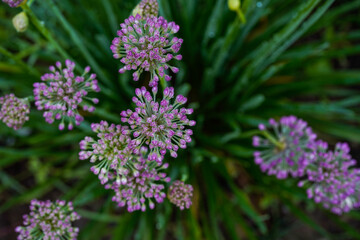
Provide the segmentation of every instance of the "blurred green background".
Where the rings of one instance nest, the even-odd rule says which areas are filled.
[[[138,1],[129,0],[35,0],[30,7],[64,51],[60,51],[31,24],[25,33],[17,34],[10,21],[21,9],[11,9],[5,3],[0,3],[0,96],[12,92],[19,97],[26,97],[32,94],[32,86],[54,61],[65,61],[64,56],[69,55],[82,67],[90,65],[101,83],[100,103],[95,113],[86,115],[84,124],[72,131],[59,132],[56,125],[48,125],[33,105],[29,123],[17,132],[0,125],[0,239],[16,239],[14,228],[22,223],[22,215],[28,213],[29,201],[34,198],[55,200],[59,198],[73,201],[82,218],[77,224],[81,229],[79,240],[120,239],[225,239],[360,239],[360,213],[355,210],[340,217],[332,214],[306,197],[305,190],[298,188],[295,179],[281,180],[263,174],[254,163],[252,156],[251,137],[256,126],[269,118],[292,114],[307,120],[319,137],[333,144],[339,141],[349,141],[354,158],[360,159],[360,0],[244,0],[241,5],[247,20],[245,24],[240,21],[236,13],[229,10],[226,0],[159,0],[160,15],[180,25],[178,36],[185,40],[181,50],[183,61],[174,63],[181,70],[170,83],[178,94],[185,94],[195,111],[192,117],[197,121],[191,146],[185,150],[180,151],[177,159],[166,158],[170,162],[169,175],[174,179],[186,178],[195,187],[195,194],[192,209],[181,212],[167,201],[144,213],[130,213],[118,208],[111,200],[112,192],[104,189],[96,177],[89,171],[90,162],[78,160],[79,141],[91,134],[90,123],[104,120],[120,124],[120,112],[132,106],[131,101],[135,88],[141,86],[141,82],[134,82],[130,74],[118,74],[119,62],[113,58],[109,47],[121,22],[128,17]]]

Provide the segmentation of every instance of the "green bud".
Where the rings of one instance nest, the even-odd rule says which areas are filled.
[[[22,12],[18,14],[12,19],[13,25],[17,32],[25,32],[27,30],[29,23],[28,17],[27,16],[25,12]]]
[[[240,9],[241,5],[241,4],[240,0],[228,0],[228,6],[231,11],[238,11]]]

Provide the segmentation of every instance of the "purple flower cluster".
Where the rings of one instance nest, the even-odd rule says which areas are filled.
[[[360,206],[360,199],[358,199],[359,189],[358,189],[360,178],[360,169],[351,169],[350,167],[354,166],[357,162],[349,155],[350,149],[346,143],[338,143],[335,147],[335,151],[329,151],[327,143],[320,140],[314,144],[314,151],[312,154],[313,162],[307,167],[307,179],[299,182],[299,186],[306,186],[308,198],[313,199],[317,203],[321,203],[326,208],[337,214],[341,214],[349,211],[353,208]]]
[[[360,169],[352,168],[356,163],[349,153],[350,149],[347,143],[337,143],[334,151],[328,150],[328,144],[321,140],[316,140],[316,136],[308,126],[306,122],[293,116],[283,117],[277,122],[271,118],[269,122],[273,129],[271,134],[262,123],[258,126],[264,137],[253,136],[253,144],[255,147],[262,148],[262,151],[254,151],[255,162],[260,165],[261,169],[271,175],[275,174],[279,178],[286,178],[289,172],[294,177],[302,177],[306,175],[304,179],[299,182],[299,187],[306,187],[308,198],[313,199],[317,203],[321,203],[325,208],[330,209],[333,213],[340,214],[347,212],[356,207],[360,207]]]
[[[9,6],[15,8],[13,7],[17,7],[21,4],[27,1],[25,0],[2,0],[3,2],[9,5]]]
[[[170,76],[164,72],[169,68],[176,74],[179,70],[179,69],[168,64],[169,61],[173,59],[180,60],[183,58],[178,53],[184,40],[171,36],[179,31],[179,26],[172,22],[168,22],[162,17],[154,17],[142,18],[139,14],[135,16],[131,16],[120,25],[122,29],[117,32],[118,37],[114,38],[112,42],[111,49],[115,59],[120,59],[120,62],[125,65],[118,72],[123,73],[126,71],[134,70],[133,77],[134,81],[138,81],[143,71],[150,72],[150,81],[149,86],[154,87],[158,85],[158,81],[163,78],[167,81],[171,81],[171,76]]]
[[[168,197],[171,203],[175,204],[177,206],[183,211],[186,207],[188,210],[192,204],[193,188],[192,186],[181,181],[177,180],[170,186],[169,190]]]
[[[92,103],[97,104],[99,100],[96,98],[89,98],[87,93],[92,91],[99,92],[100,90],[95,74],[87,75],[90,71],[90,67],[86,67],[84,73],[80,76],[74,75],[75,63],[69,60],[66,60],[64,69],[60,62],[56,62],[56,66],[50,66],[51,73],[44,74],[41,78],[42,82],[35,83],[34,88],[35,104],[39,110],[43,110],[45,111],[43,115],[48,123],[53,123],[55,119],[61,121],[58,129],[63,130],[65,127],[65,119],[68,123],[68,129],[73,130],[73,121],[77,126],[84,120],[78,109],[81,104],[83,111],[93,112],[95,108]]]
[[[145,211],[147,205],[152,209],[156,203],[161,203],[166,196],[164,183],[169,182],[170,178],[160,171],[167,168],[168,164],[162,161],[168,149],[171,156],[176,157],[178,148],[186,148],[186,144],[191,142],[192,131],[185,126],[194,126],[196,122],[188,119],[187,115],[192,114],[193,110],[181,107],[188,100],[180,94],[172,101],[174,97],[174,89],[170,87],[164,90],[162,101],[156,102],[157,87],[153,88],[153,96],[143,87],[135,91],[137,97],[132,98],[137,107],[134,111],[128,110],[121,113],[122,121],[130,125],[130,127],[112,124],[111,125],[105,121],[90,126],[97,135],[97,139],[87,137],[79,143],[81,150],[78,157],[82,160],[88,159],[94,164],[90,170],[97,175],[106,188],[114,190],[115,194],[113,201],[117,202],[120,207],[127,205],[128,211],[140,210]],[[179,207],[190,206],[192,187],[184,186],[185,191],[183,200],[174,195],[177,190],[173,191],[173,199]]]
[[[94,140],[92,137],[87,137],[80,142],[80,149],[82,150],[79,154],[80,160],[90,159],[90,162],[97,164],[91,168],[92,172],[99,176],[101,183],[104,184],[108,181],[108,175],[110,171],[122,169],[127,162],[131,155],[132,151],[128,147],[130,140],[128,127],[114,124],[109,125],[107,121],[102,121],[98,124],[92,124],[91,127],[93,132],[97,133],[98,140]]]
[[[123,207],[127,205],[127,210],[130,212],[138,210],[145,211],[147,204],[151,210],[155,207],[155,202],[162,203],[166,195],[164,191],[164,183],[169,182],[170,178],[166,176],[166,174],[160,171],[169,167],[167,163],[163,164],[161,163],[151,162],[147,159],[146,148],[142,148],[139,155],[133,155],[131,161],[128,162],[121,171],[117,171],[109,178],[114,180],[113,182],[106,185],[106,188],[114,189],[115,195],[113,201],[117,202],[119,207]]]
[[[261,166],[262,171],[266,172],[270,175],[275,175],[280,179],[287,178],[290,173],[294,177],[298,177],[303,176],[306,168],[310,162],[307,153],[311,151],[311,146],[317,136],[312,131],[310,127],[308,127],[306,122],[293,116],[286,116],[281,118],[279,122],[276,121],[270,118],[269,123],[272,128],[273,135],[266,129],[264,125],[260,124],[259,128],[264,134],[266,138],[255,136],[253,138],[253,146],[263,149],[259,151],[254,152],[255,163]]]
[[[166,88],[163,92],[163,99],[159,102],[156,101],[157,88],[153,88],[153,95],[143,87],[135,91],[137,97],[133,97],[133,101],[137,106],[134,111],[130,110],[121,112],[122,121],[129,124],[134,138],[131,142],[135,153],[137,153],[141,146],[145,144],[149,146],[151,152],[149,155],[150,160],[161,162],[168,149],[172,157],[177,157],[177,150],[180,148],[185,149],[187,143],[191,142],[191,136],[193,133],[191,129],[186,129],[186,126],[195,126],[195,121],[187,119],[187,115],[193,114],[193,109],[188,109],[181,106],[187,102],[187,99],[181,95],[176,96],[175,101],[171,101],[174,97],[174,89],[171,87]]]
[[[28,114],[30,113],[30,109],[28,100],[24,99],[21,99],[17,98],[14,94],[10,94],[2,97],[0,97],[0,107],[1,105],[0,114],[0,120],[4,122],[7,126],[16,130],[20,129],[23,125],[25,122],[29,120]]]
[[[142,0],[133,11],[133,15],[137,16],[136,15],[138,14],[142,16],[143,18],[154,17],[158,17],[159,7],[157,0]]]
[[[24,215],[23,218],[24,218],[23,222],[24,226],[18,226],[15,230],[19,233],[18,240],[49,239],[63,239],[76,240],[79,230],[78,228],[72,226],[72,222],[81,218],[74,210],[71,202],[67,203],[61,200],[58,200],[54,203],[50,201],[44,201],[32,200],[31,202],[30,209],[31,211],[29,215]]]
[[[134,110],[121,111],[121,121],[129,126],[110,124],[105,121],[91,125],[92,131],[97,134],[97,138],[87,137],[79,143],[81,150],[78,157],[82,160],[89,159],[93,165],[90,170],[96,174],[107,189],[112,189],[115,193],[113,199],[121,208],[126,206],[129,212],[140,210],[145,211],[147,207],[151,209],[155,207],[155,203],[161,203],[166,196],[165,185],[171,179],[162,171],[168,168],[169,164],[163,162],[165,156],[168,151],[172,157],[176,158],[178,149],[186,147],[192,141],[191,137],[194,132],[186,127],[195,125],[195,121],[188,119],[188,115],[192,114],[194,110],[183,107],[187,100],[183,95],[174,96],[174,90],[171,86],[164,89],[162,99],[156,100],[158,81],[171,81],[167,70],[177,73],[179,69],[168,64],[171,59],[181,60],[182,56],[178,53],[184,40],[171,36],[179,31],[179,26],[172,22],[168,22],[162,17],[158,17],[159,6],[157,0],[142,0],[134,10],[132,16],[125,20],[112,43],[111,48],[114,58],[119,59],[124,66],[119,70],[120,74],[133,69],[133,79],[137,82],[144,71],[150,73],[150,80],[149,85],[152,89],[152,94],[143,87],[135,91],[136,96],[132,99],[136,106]],[[187,208],[191,205],[192,187],[188,185],[178,185],[174,184],[171,193],[171,200],[182,209]]]

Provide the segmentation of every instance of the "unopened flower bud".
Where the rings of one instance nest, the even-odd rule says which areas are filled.
[[[240,9],[241,4],[240,0],[228,0],[228,6],[231,11],[238,11],[239,7]]]
[[[17,32],[25,32],[27,30],[29,23],[28,17],[27,16],[25,12],[22,12],[18,14],[12,19],[13,25]]]

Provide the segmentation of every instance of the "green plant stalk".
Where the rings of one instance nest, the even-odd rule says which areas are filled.
[[[164,77],[160,77],[160,82],[162,89],[162,90],[166,90],[165,89],[167,86],[167,82],[166,82]]]
[[[37,77],[41,76],[40,75],[40,73],[36,70],[33,68],[31,68],[20,59],[15,56],[10,52],[1,46],[0,47],[0,53],[9,58],[13,60],[19,65],[23,68],[25,69],[33,75]]]
[[[266,131],[261,131],[262,134],[272,143],[280,149],[284,149],[285,148],[285,144],[278,141],[267,131],[265,130]]]
[[[246,22],[246,18],[241,8],[238,8],[240,9],[236,9],[238,10],[236,11],[239,18],[244,25]]]
[[[23,10],[29,17],[31,21],[44,37],[50,42],[63,58],[67,59],[71,59],[70,55],[57,43],[51,34],[48,30],[44,25],[44,24],[40,22],[40,21],[31,9],[27,4],[23,4],[25,5],[21,5],[21,7]]]
[[[34,100],[34,96],[31,95],[31,96],[26,97],[25,99],[30,102],[33,102]]]

